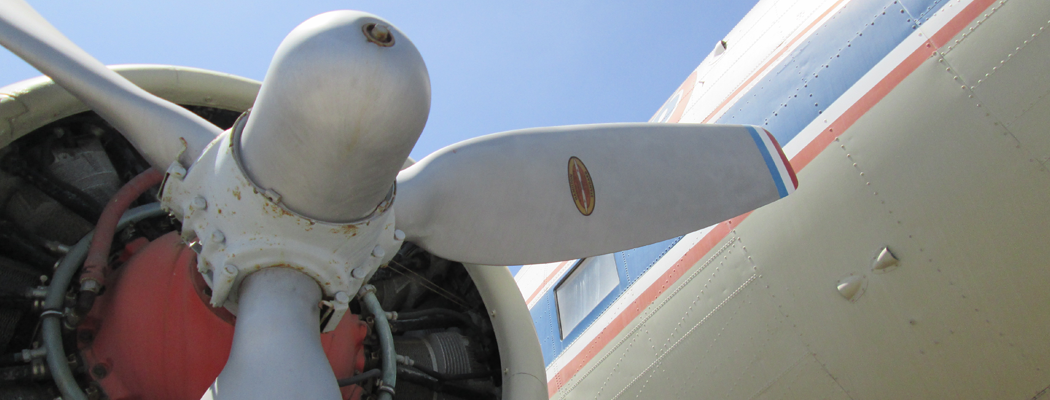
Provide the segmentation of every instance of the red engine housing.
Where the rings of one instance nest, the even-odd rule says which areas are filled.
[[[148,244],[143,240],[128,247],[134,254],[125,265],[107,277],[107,287],[78,329],[77,341],[90,373],[108,397],[113,400],[134,399],[197,400],[202,396],[224,367],[231,348],[235,318],[224,309],[212,309],[204,298],[202,282],[196,270],[196,254],[183,244],[176,233],[170,233]],[[347,314],[334,331],[320,335],[322,344],[337,378],[345,378],[361,372],[364,366],[363,340],[367,333],[367,326],[355,315]],[[343,399],[359,399],[361,390],[357,385],[342,388]]]

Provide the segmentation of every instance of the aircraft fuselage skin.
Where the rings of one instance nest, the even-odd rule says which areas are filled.
[[[1045,134],[1050,123],[1050,37],[1050,2],[1025,0],[877,1],[847,0],[807,1],[763,0],[725,37],[726,48],[714,50],[654,117],[654,122],[712,122],[762,125],[777,137],[798,173],[798,191],[786,199],[682,238],[615,254],[621,283],[563,339],[554,289],[571,273],[574,262],[525,267],[515,276],[532,313],[544,352],[550,396],[555,399],[684,398],[755,399],[1040,398],[1050,391],[1050,293],[1046,226],[1050,226],[1050,135]]]

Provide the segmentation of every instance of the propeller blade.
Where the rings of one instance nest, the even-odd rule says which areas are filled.
[[[535,264],[586,257],[634,248],[679,236],[747,212],[790,194],[798,186],[793,170],[773,137],[761,127],[726,125],[625,123],[539,128],[493,134],[458,143],[428,156],[398,175],[395,208],[396,223],[410,241],[435,254],[452,260],[489,265]]]
[[[213,384],[202,396],[201,400],[302,399],[341,399],[338,383],[321,344],[320,331],[320,311],[318,304],[322,295],[321,290],[314,279],[291,268],[267,268],[244,277],[240,292],[239,307],[231,351],[227,363]]]
[[[56,82],[86,104],[122,133],[144,156],[154,168],[164,171],[178,157],[184,166],[192,164],[204,148],[222,130],[187,110],[150,94],[107,68],[63,35],[26,3],[21,0],[1,0],[0,5],[0,44],[7,48]]]

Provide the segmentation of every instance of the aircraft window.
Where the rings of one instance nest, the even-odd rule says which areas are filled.
[[[555,294],[562,339],[566,338],[570,332],[586,318],[603,299],[619,285],[620,279],[613,254],[587,258],[579,261],[567,278],[555,288]]]

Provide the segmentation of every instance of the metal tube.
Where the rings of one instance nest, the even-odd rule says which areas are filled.
[[[93,232],[86,235],[74,245],[60,262],[52,278],[44,304],[45,311],[42,316],[42,337],[47,353],[46,359],[53,378],[61,393],[64,400],[87,400],[87,397],[78,385],[68,365],[62,341],[60,319],[66,291],[71,280],[86,257],[93,236]],[[161,208],[159,203],[152,203],[126,211],[116,227],[118,231],[131,223],[147,218],[167,214]]]
[[[372,369],[362,373],[348,378],[340,379],[337,384],[341,387],[353,385],[362,383],[370,379],[376,378],[381,376],[382,371],[378,369]]]
[[[378,400],[390,400],[394,394],[394,390],[396,383],[397,372],[396,357],[392,333],[385,312],[375,295],[375,287],[371,285],[364,285],[359,292],[359,297],[363,300],[365,308],[374,315],[375,326],[379,339],[381,351],[380,352],[381,357],[382,383],[379,388]]]
[[[91,309],[97,296],[105,285],[105,279],[109,264],[109,257],[118,219],[134,201],[150,188],[160,183],[165,175],[153,168],[149,168],[126,183],[107,203],[96,225],[87,256],[84,262],[80,278],[80,292],[75,310],[78,315],[86,315]]]
[[[105,270],[109,264],[109,256],[119,216],[125,212],[131,203],[152,187],[158,185],[164,179],[164,174],[153,168],[149,168],[123,185],[107,204],[97,222],[87,257],[84,263],[80,279],[81,285],[81,291],[91,291],[98,293],[105,284]],[[88,281],[94,281],[93,285],[89,289]],[[88,309],[82,311],[86,312],[90,310],[90,303]]]

